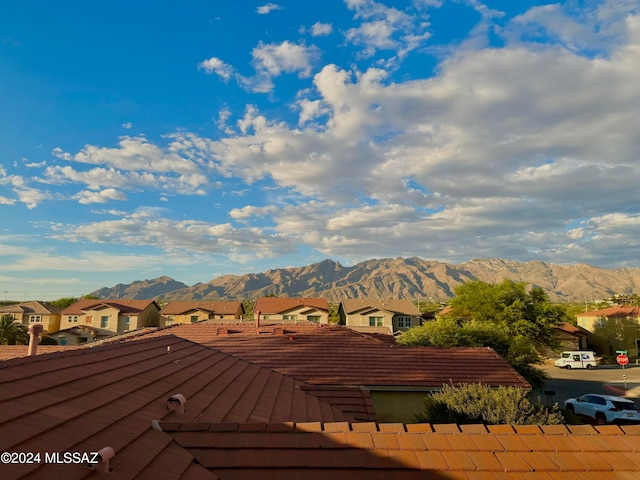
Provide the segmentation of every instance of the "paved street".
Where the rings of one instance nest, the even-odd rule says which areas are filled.
[[[566,370],[553,366],[553,362],[547,362],[542,368],[552,377],[547,381],[546,390],[556,391],[551,402],[557,402],[561,408],[567,398],[576,397],[588,393],[613,394],[605,389],[605,385],[610,384],[620,388],[624,385],[623,370],[621,366],[599,366],[593,370],[579,369]],[[634,364],[625,366],[624,372],[626,376],[627,388],[640,387],[640,366]],[[541,392],[535,392],[540,396],[542,404],[547,402],[546,396]]]

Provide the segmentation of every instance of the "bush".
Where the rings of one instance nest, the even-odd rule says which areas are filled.
[[[416,416],[416,421],[423,423],[456,423],[460,424],[481,423],[485,424],[538,425],[563,424],[565,419],[556,404],[552,409],[530,401],[528,397],[528,391],[515,387],[503,387],[493,388],[489,386],[480,384],[462,384],[457,386],[449,385],[444,385],[441,391],[432,394],[425,399],[423,414]]]

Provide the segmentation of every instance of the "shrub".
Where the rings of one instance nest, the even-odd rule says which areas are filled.
[[[432,394],[425,399],[423,414],[416,416],[416,421],[431,423],[451,423],[466,424],[473,423],[522,425],[526,424],[539,425],[564,424],[564,417],[555,404],[551,409],[530,401],[526,390],[516,387],[503,387],[493,388],[489,386],[480,384],[461,384],[457,386],[444,385],[441,391]]]

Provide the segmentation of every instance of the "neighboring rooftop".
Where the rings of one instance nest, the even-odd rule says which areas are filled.
[[[257,299],[254,309],[255,313],[259,312],[262,314],[280,314],[304,306],[319,310],[328,311],[328,301],[324,298],[290,298],[268,297],[262,297]]]
[[[606,308],[587,312],[580,313],[575,316],[580,317],[591,316],[600,317],[640,317],[640,307],[635,306],[623,305],[617,305],[610,307]]]
[[[232,315],[242,308],[242,302],[238,301],[223,301],[211,302],[189,301],[171,301],[159,312],[164,315],[181,315],[196,310],[200,310],[220,315]]]
[[[60,314],[67,315],[80,315],[87,310],[94,310],[100,308],[113,307],[118,309],[123,313],[138,313],[142,311],[150,305],[156,302],[153,300],[128,300],[88,299],[81,299],[62,310]]]
[[[414,315],[419,316],[420,312],[416,306],[410,300],[402,299],[384,300],[369,298],[360,299],[359,297],[355,299],[346,299],[342,300],[341,304],[346,314],[352,314],[361,311],[366,311],[370,309],[374,309],[391,312],[395,314]]]
[[[448,383],[482,383],[494,386],[508,386],[531,387],[506,361],[490,348],[447,348],[398,346],[337,325],[323,326],[308,324],[256,327],[252,325],[239,325],[222,328],[218,325],[207,323],[195,323],[176,326],[154,333],[158,335],[170,333],[217,349],[314,385],[345,385],[427,387],[439,388]]]

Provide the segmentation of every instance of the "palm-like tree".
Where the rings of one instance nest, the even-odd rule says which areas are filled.
[[[5,345],[22,345],[28,343],[29,337],[26,329],[23,325],[16,323],[11,315],[4,315],[0,320],[0,344]]]

